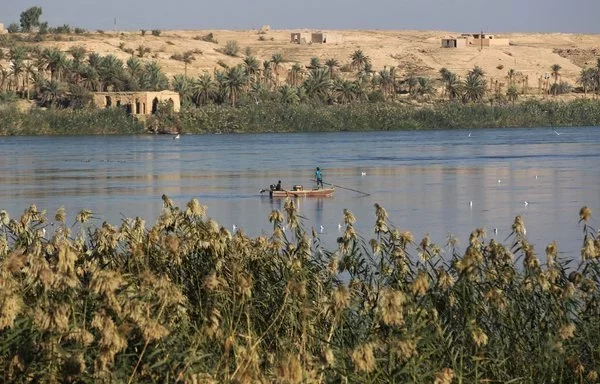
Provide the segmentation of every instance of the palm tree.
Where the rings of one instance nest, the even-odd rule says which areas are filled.
[[[244,70],[242,66],[238,65],[239,66],[232,67],[227,70],[225,76],[224,83],[227,87],[230,100],[232,107],[235,107],[239,94],[247,82],[247,78],[245,74]]]
[[[383,95],[386,96],[393,94],[395,87],[395,70],[391,70],[384,66],[384,70],[379,71],[377,78],[377,82]]]
[[[351,65],[353,69],[358,70],[363,69],[368,62],[370,62],[370,61],[369,57],[365,55],[361,49],[357,49],[352,53],[350,57],[351,61]]]
[[[357,91],[357,83],[355,82],[343,79],[339,79],[334,85],[334,93],[339,103],[344,104],[350,103],[357,98],[356,89]]]
[[[319,58],[317,57],[311,57],[309,66],[307,66],[311,69],[316,69],[321,67],[321,63]]]
[[[577,81],[582,87],[585,95],[588,89],[595,90],[596,82],[596,74],[597,68],[586,68],[581,70],[580,75]]]
[[[262,71],[263,79],[264,84],[267,89],[271,89],[271,88],[273,81],[272,71],[271,67],[271,63],[269,60],[265,60],[264,62],[263,60],[263,67]]]
[[[329,71],[325,68],[312,69],[314,70],[309,71],[307,78],[304,80],[303,85],[304,88],[308,97],[317,98],[323,100],[327,97],[328,93],[332,86],[331,80],[329,79],[328,72]]]
[[[182,60],[184,63],[184,76],[187,76],[187,66],[192,63],[195,59],[193,52],[189,51],[185,51],[182,56]]]
[[[54,80],[49,81],[45,82],[41,89],[41,97],[42,103],[51,107],[57,106],[62,99],[64,95],[65,90],[64,86],[61,82]]]
[[[514,79],[516,75],[516,71],[514,69],[510,69],[507,73],[509,87],[512,85],[514,85]]]
[[[82,46],[72,46],[69,51],[72,55],[74,64],[77,66],[81,64],[87,52],[86,48]]]
[[[451,101],[456,99],[456,98],[460,97],[463,91],[463,86],[459,78],[455,73],[449,72],[446,82],[446,93]]]
[[[50,80],[61,80],[61,73],[66,66],[66,58],[63,52],[55,48],[50,49],[46,49],[43,54],[45,58],[47,64],[47,68],[50,72]]]
[[[514,85],[510,85],[507,90],[507,93],[506,93],[508,100],[512,102],[514,106],[515,101],[517,100],[519,96],[519,92],[516,86]]]
[[[276,53],[272,55],[271,62],[273,65],[273,69],[275,73],[275,80],[277,86],[279,83],[279,69],[280,65],[284,62],[284,59],[281,53]]]
[[[297,104],[300,100],[297,88],[290,86],[286,84],[279,88],[279,98],[280,102],[287,104]]]
[[[290,85],[294,87],[297,87],[301,78],[302,74],[302,66],[298,63],[294,63],[290,69],[288,75],[288,80],[287,80]]]
[[[486,84],[485,80],[479,71],[471,71],[467,76],[463,84],[463,100],[466,102],[474,102],[482,100],[485,93]]]
[[[257,81],[257,76],[259,75],[260,71],[260,64],[256,57],[248,55],[243,60],[245,71],[246,74],[251,81]]]
[[[182,101],[188,102],[192,100],[193,94],[193,80],[188,77],[184,75],[174,75],[172,85],[174,91],[178,92]]]
[[[429,78],[421,76],[417,78],[418,84],[418,86],[417,93],[422,96],[429,94],[433,92],[433,87]]]
[[[214,97],[216,85],[211,76],[205,71],[193,84],[193,96],[194,102],[198,105],[205,105]]]
[[[329,73],[329,77],[330,79],[334,79],[335,77],[335,70],[340,67],[340,64],[338,60],[334,58],[333,58],[326,60],[325,65],[328,69]]]
[[[554,92],[555,97],[557,94],[558,87],[556,86],[558,79],[558,78],[560,75],[560,70],[563,68],[558,64],[554,64],[551,66],[552,74],[553,78],[554,76],[554,85],[555,83]]]
[[[140,84],[143,90],[154,91],[159,91],[168,89],[169,84],[168,80],[166,76],[162,71],[161,67],[155,62],[149,62],[145,64],[142,72],[140,80]]]
[[[97,91],[101,88],[101,84],[100,77],[96,69],[95,69],[89,65],[85,65],[80,68],[80,73],[81,79],[81,86],[90,91]]]
[[[102,89],[105,91],[118,91],[123,89],[124,81],[124,73],[123,62],[114,55],[107,55],[102,58],[98,71],[102,85]]]

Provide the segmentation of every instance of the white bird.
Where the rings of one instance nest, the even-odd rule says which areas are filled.
[[[471,200],[469,203],[470,208],[471,207],[473,206],[473,202]]]
[[[528,206],[528,202],[526,201],[525,201],[522,203],[526,206]]]
[[[559,131],[558,133],[554,128],[553,131],[556,135],[560,135]]]
[[[362,171],[361,174],[361,176],[366,176],[366,172]]]
[[[498,229],[496,228],[493,229],[494,234],[497,234],[498,233]]]
[[[469,132],[468,137],[471,137],[472,132]]]
[[[499,180],[496,182],[501,183],[501,179],[497,179]]]
[[[237,228],[238,227],[234,224],[233,223],[232,228],[233,232],[235,232]]]
[[[340,232],[342,228],[342,225],[338,223],[338,232]]]
[[[538,175],[535,175],[535,179],[538,179]]]
[[[323,233],[324,229],[323,225],[320,225],[320,233]]]
[[[176,139],[180,139],[180,134],[178,134],[172,138],[175,140]]]

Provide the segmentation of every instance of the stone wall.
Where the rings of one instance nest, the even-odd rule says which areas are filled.
[[[172,101],[173,105],[173,109],[176,113],[180,111],[180,98],[178,92],[166,91],[158,92],[95,92],[93,95],[94,105],[98,108],[104,108],[119,107],[123,108],[129,113],[136,116],[151,115],[155,113],[159,103]]]

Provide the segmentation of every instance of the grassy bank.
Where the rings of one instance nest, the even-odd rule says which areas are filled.
[[[304,104],[296,105],[289,105],[278,103],[263,103],[242,106],[234,109],[215,106],[184,109],[179,117],[182,130],[189,133],[234,132],[303,132],[336,131],[399,130],[453,128],[537,127],[544,126],[600,126],[600,102],[593,100],[578,100],[570,102],[548,102],[530,101],[512,105],[492,106],[485,104],[444,103],[423,107],[403,104],[383,103],[367,103],[329,106]]]
[[[227,133],[296,132],[396,130],[456,128],[532,127],[551,126],[600,126],[600,101],[583,99],[569,102],[539,101],[529,101],[512,105],[491,106],[486,104],[443,103],[427,106],[419,106],[391,103],[361,103],[349,105],[336,105],[306,104],[290,105],[277,102],[251,103],[234,108],[212,105],[199,108],[186,106],[176,115],[162,114],[158,117],[159,125],[171,129],[179,127],[182,132],[200,134],[221,132]],[[0,109],[0,135],[117,134],[128,134],[145,133],[143,126],[120,110],[81,110],[59,109],[37,110],[27,113],[20,112],[14,108]]]
[[[0,135],[77,135],[110,134],[133,134],[145,132],[143,126],[137,121],[120,110],[62,109],[33,110],[29,112],[23,112],[14,107],[0,108]]]
[[[432,244],[427,237],[417,241],[410,232],[390,226],[385,209],[376,205],[374,232],[365,239],[356,233],[352,212],[344,211],[345,228],[334,250],[322,249],[317,233],[305,230],[292,201],[286,201],[284,212],[274,211],[268,216],[274,227],[271,235],[251,238],[238,231],[234,235],[205,216],[205,208],[195,200],[180,208],[163,195],[165,209],[154,226],[147,227],[143,219],[127,220],[118,227],[105,223],[97,229],[88,229],[91,212],[84,210],[68,221],[64,209],[55,214],[53,227],[35,205],[27,209],[20,218],[12,219],[0,211],[0,377],[3,382],[141,382],[239,383],[273,382],[374,383],[407,382],[422,383],[483,382],[597,382],[600,362],[600,308],[599,277],[600,237],[587,223],[592,211],[582,207],[580,224],[585,236],[580,260],[562,260],[555,243],[546,246],[546,263],[542,265],[526,238],[522,218],[516,217],[507,245],[486,240],[484,230],[475,230],[467,241],[465,252],[458,252],[454,238],[445,247]]]

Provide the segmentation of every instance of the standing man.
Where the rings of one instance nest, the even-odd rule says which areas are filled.
[[[323,188],[322,173],[319,167],[317,167],[315,172],[315,176],[317,184],[317,189],[319,188],[319,184],[321,188]]]

